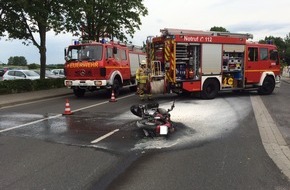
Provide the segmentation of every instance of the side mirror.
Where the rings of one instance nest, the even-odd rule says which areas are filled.
[[[117,47],[113,47],[113,54],[117,54]]]
[[[64,48],[64,57],[65,61],[69,61],[71,58],[68,54],[68,48]]]

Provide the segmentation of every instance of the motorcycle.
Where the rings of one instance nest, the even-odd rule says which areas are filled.
[[[170,113],[168,112],[172,111],[175,106],[175,99],[172,104],[170,109],[168,109],[160,108],[158,103],[152,103],[135,105],[131,106],[130,111],[135,115],[141,118],[141,119],[137,121],[137,127],[142,129],[146,137],[147,136],[153,137],[160,136],[166,136],[170,133],[174,132],[174,127],[170,117],[171,117]]]

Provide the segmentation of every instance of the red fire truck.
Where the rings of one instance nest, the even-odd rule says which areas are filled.
[[[137,46],[111,42],[104,43],[96,42],[78,43],[78,40],[74,44],[65,49],[65,77],[66,75],[65,86],[72,89],[76,97],[83,97],[86,91],[90,91],[92,92],[101,89],[107,89],[110,91],[112,88],[116,97],[118,96],[120,87],[128,87],[133,90],[136,90],[136,86],[137,84],[135,79],[136,71],[141,61],[146,59],[146,55],[142,50],[142,48]]]
[[[197,92],[204,99],[214,99],[220,91],[257,90],[259,94],[271,94],[280,81],[280,69],[279,58],[276,46],[269,44],[260,44],[247,41],[254,36],[250,34],[244,34],[224,32],[205,31],[174,29],[165,28],[161,30],[161,36],[147,37],[147,61],[151,68],[151,85],[152,93],[166,93],[173,92],[177,93],[190,92]]]

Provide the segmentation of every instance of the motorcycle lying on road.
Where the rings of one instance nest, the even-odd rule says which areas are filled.
[[[131,106],[130,111],[135,115],[141,118],[141,119],[137,121],[137,127],[143,130],[145,136],[155,137],[158,136],[168,136],[168,134],[173,132],[174,130],[173,124],[171,120],[171,116],[169,112],[172,111],[175,106],[175,99],[172,104],[170,109],[168,109],[160,108],[158,103],[152,103],[135,105]]]

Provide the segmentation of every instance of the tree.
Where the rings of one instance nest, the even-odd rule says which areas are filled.
[[[290,33],[288,33],[288,36],[287,34],[284,40],[285,42],[285,49],[283,53],[284,55],[284,60],[289,66],[290,64]]]
[[[66,27],[67,31],[72,32],[76,35],[79,35],[78,31],[80,31],[83,39],[99,41],[100,38],[108,37],[112,38],[116,38],[122,41],[127,39],[128,34],[131,38],[137,29],[140,29],[141,21],[140,16],[144,16],[148,14],[148,11],[142,3],[142,0],[79,0],[79,2],[74,4],[70,10],[67,19],[70,23]]]
[[[28,65],[28,69],[33,70],[35,70],[39,68],[39,65],[35,63],[32,63]]]
[[[214,31],[225,32],[230,32],[227,30],[225,29],[227,28],[215,26],[213,27],[211,27],[210,31]]]
[[[27,61],[25,57],[23,56],[13,56],[15,57],[10,57],[8,60],[8,61],[7,65],[20,66],[27,66]]]
[[[41,78],[45,78],[46,56],[46,32],[52,30],[58,33],[64,29],[63,26],[65,22],[66,9],[64,8],[65,2],[69,2],[72,0],[6,0],[1,0],[0,3],[0,36],[4,36],[7,34],[9,39],[19,39],[23,40],[23,44],[27,45],[31,43],[38,48],[40,54],[41,72]]]
[[[127,39],[126,35],[132,36],[141,23],[140,19],[140,15],[144,16],[149,13],[142,3],[142,0],[0,0],[0,36],[4,36],[7,34],[9,39],[21,39],[25,45],[31,43],[38,48],[40,55],[40,62],[41,70],[40,75],[42,79],[45,78],[46,60],[46,32],[53,30],[57,34],[61,32],[71,32],[78,36],[80,30],[88,40],[96,40],[107,35],[116,37],[121,40]]]

